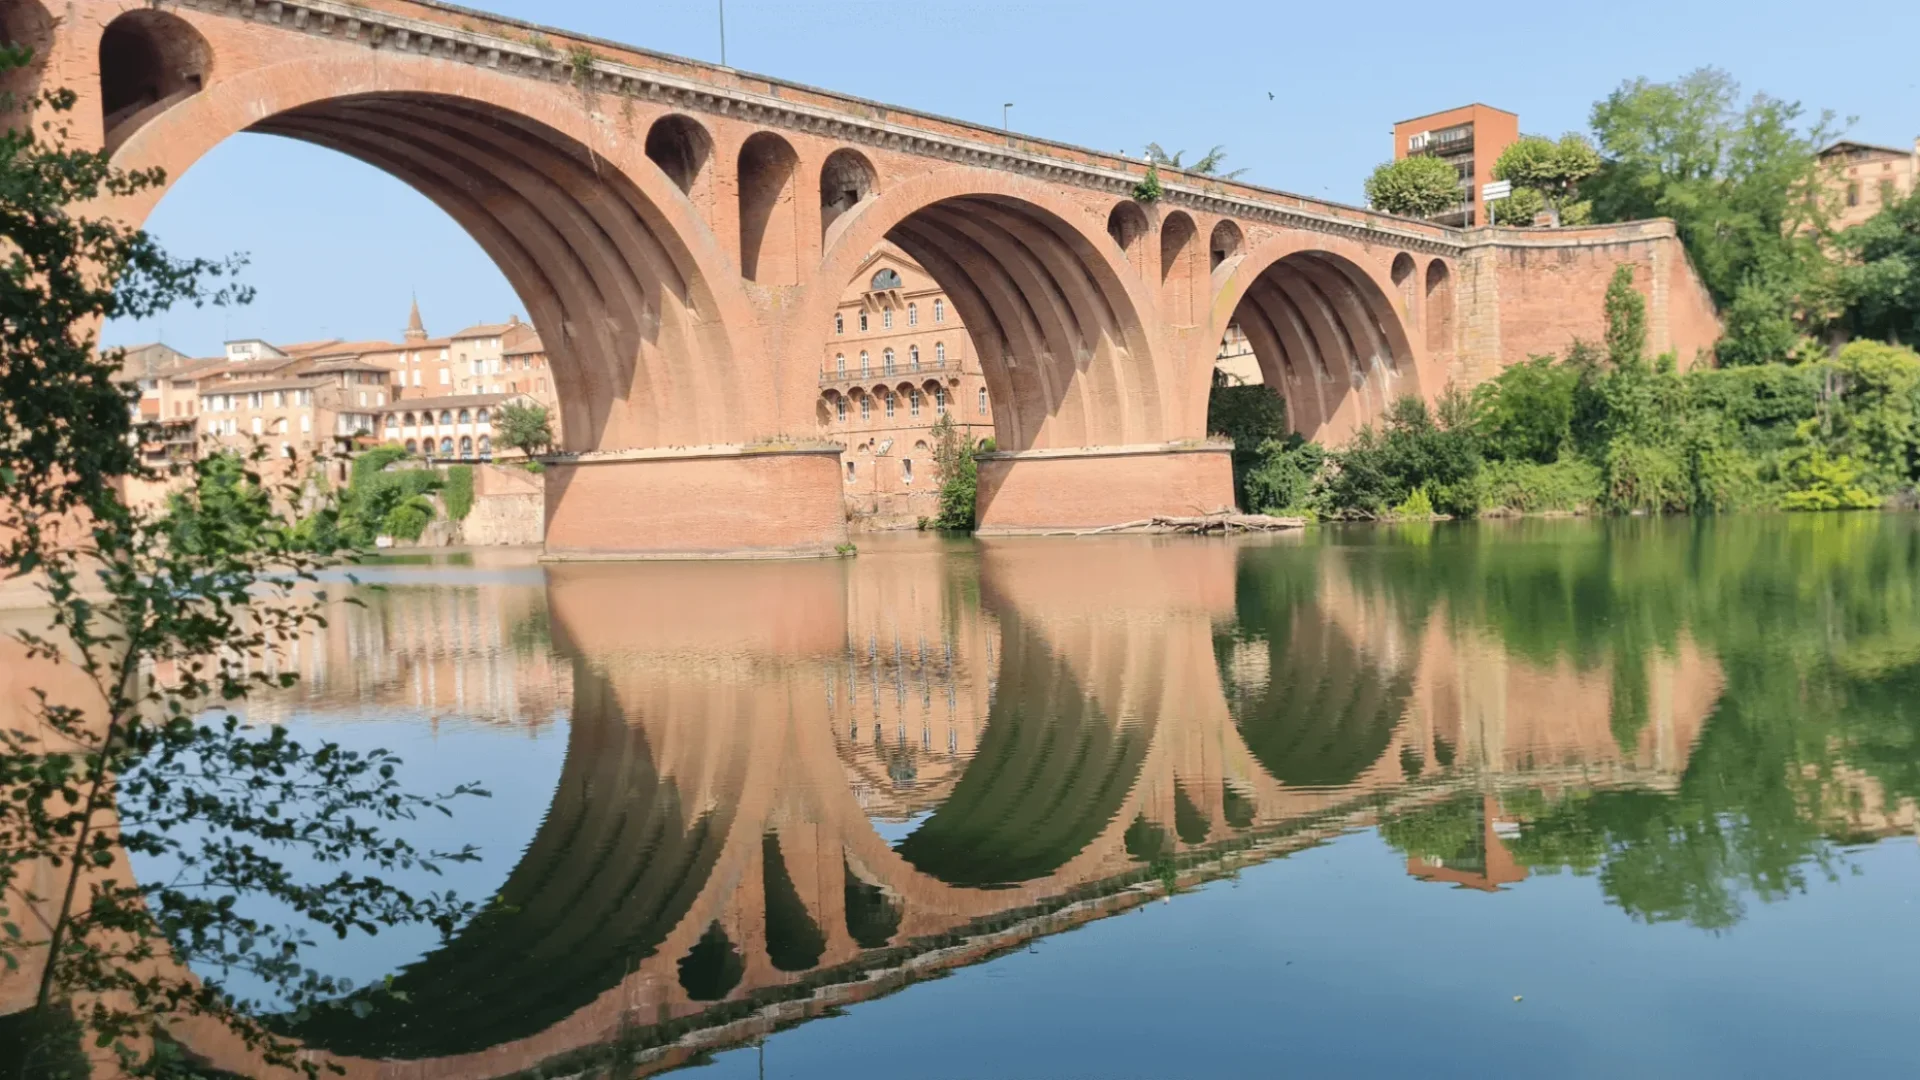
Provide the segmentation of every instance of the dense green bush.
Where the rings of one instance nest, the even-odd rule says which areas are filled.
[[[1574,455],[1549,464],[1525,460],[1487,462],[1482,472],[1480,503],[1484,510],[1504,510],[1522,513],[1544,513],[1549,512],[1582,513],[1593,511],[1601,505],[1601,472],[1591,463]]]
[[[454,465],[446,469],[446,479],[442,497],[449,520],[464,521],[471,511],[474,499],[474,476],[472,467],[467,465]]]
[[[1469,518],[1478,512],[1478,474],[1482,459],[1471,427],[1441,423],[1420,398],[1408,396],[1392,404],[1381,429],[1363,428],[1345,449],[1335,452],[1324,482],[1322,509],[1332,515],[1382,517],[1407,500],[1417,488],[1425,488],[1437,513]]]
[[[1312,510],[1311,495],[1327,460],[1327,452],[1320,444],[1306,441],[1295,433],[1282,439],[1271,439],[1261,444],[1255,453],[1256,464],[1246,476],[1242,505],[1254,513],[1302,513]]]
[[[1248,487],[1250,474],[1266,459],[1265,444],[1271,440],[1284,440],[1288,434],[1285,400],[1270,387],[1263,385],[1217,385],[1211,389],[1208,406],[1207,429],[1210,434],[1229,439],[1234,443],[1231,461],[1237,504],[1252,510],[1257,504]]]

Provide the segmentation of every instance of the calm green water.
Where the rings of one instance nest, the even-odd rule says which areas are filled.
[[[503,902],[449,942],[389,936],[339,945],[327,961],[360,980],[396,970],[409,1004],[306,1033],[338,1054],[417,1061],[398,1076],[637,1075],[698,1063],[712,1076],[1129,1077],[1279,1075],[1915,1075],[1914,1007],[1920,979],[1920,520],[1888,515],[1686,521],[1548,522],[1324,531],[1262,542],[867,539],[857,560],[777,565],[589,567],[437,562],[372,568],[385,587],[304,648],[305,686],[255,712],[308,733],[401,750],[421,787],[478,779],[496,794],[420,839],[481,844],[485,858],[452,884]]]

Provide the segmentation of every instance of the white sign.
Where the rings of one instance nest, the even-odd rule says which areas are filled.
[[[1512,185],[1510,181],[1496,181],[1483,185],[1482,194],[1483,201],[1489,202],[1507,198],[1511,195]]]

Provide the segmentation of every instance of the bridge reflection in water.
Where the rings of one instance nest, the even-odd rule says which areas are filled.
[[[335,1009],[296,1032],[357,1076],[462,1077],[561,1073],[615,1059],[644,1074],[876,995],[1358,827],[1380,824],[1418,878],[1489,890],[1524,879],[1508,805],[1549,806],[1566,791],[1672,792],[1726,684],[1721,665],[1681,630],[1657,649],[1520,654],[1492,629],[1379,581],[1364,552],[1289,543],[1007,540],[955,546],[918,539],[874,544],[857,560],[784,564],[564,565],[544,568],[544,585],[398,586],[343,616],[296,661],[311,677],[292,699],[262,708],[347,719],[371,708],[535,726],[570,711],[565,762],[545,818],[485,914],[403,971],[367,1019]],[[1872,828],[1911,828],[1884,814]]]

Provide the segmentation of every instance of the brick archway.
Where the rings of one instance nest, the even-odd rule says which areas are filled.
[[[1214,310],[1223,334],[1228,323],[1238,323],[1252,346],[1264,380],[1287,400],[1289,425],[1308,438],[1338,441],[1376,420],[1400,396],[1437,394],[1442,379],[1424,345],[1424,336],[1402,316],[1403,305],[1395,303],[1391,266],[1396,253],[1329,236],[1302,234],[1281,236],[1244,257],[1229,260],[1216,268]]]
[[[178,177],[222,140],[242,132],[274,134],[324,146],[373,165],[417,189],[456,220],[496,262],[529,310],[550,351],[569,453],[744,442],[771,425],[757,400],[736,390],[759,380],[742,360],[734,335],[755,325],[740,296],[724,284],[735,278],[685,193],[638,145],[599,149],[585,119],[536,98],[509,108],[479,74],[402,61],[377,67],[322,60],[235,74],[147,119],[115,152],[115,163],[131,169],[157,166]],[[157,191],[112,207],[125,220],[143,221],[161,197]]]

